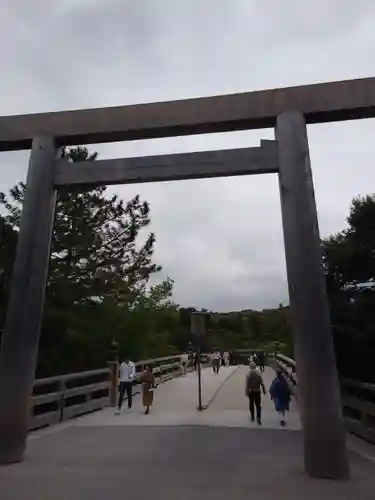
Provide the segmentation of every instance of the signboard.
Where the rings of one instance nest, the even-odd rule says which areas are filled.
[[[208,314],[207,313],[197,312],[192,312],[190,318],[190,326],[191,334],[194,336],[198,337],[202,337],[205,335],[206,331],[207,318]]]
[[[186,353],[187,352],[189,354],[193,354],[193,353],[195,350],[194,346],[191,341],[187,345]]]

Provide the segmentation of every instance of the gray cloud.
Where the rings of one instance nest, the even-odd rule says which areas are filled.
[[[0,41],[3,48],[0,87],[0,99],[2,115],[167,100],[368,76],[372,75],[375,56],[375,6],[371,0],[317,0],[312,3],[296,1],[214,0],[182,2],[171,0],[116,1],[92,0],[63,0],[55,4],[44,0],[4,0],[0,8]],[[175,300],[183,305],[193,305],[220,310],[271,307],[288,300],[277,180],[275,175],[116,187],[109,190],[127,198],[137,193],[150,202],[152,210],[152,229],[157,235],[156,260],[163,265],[163,276],[169,275],[176,280]],[[375,145],[372,132],[373,120],[357,122],[310,126],[309,135],[321,233],[326,235],[343,228],[352,196],[373,191]],[[258,144],[260,139],[273,137],[273,130],[264,130],[95,146],[102,158],[251,146]],[[0,189],[7,189],[26,175],[27,152],[0,154]]]

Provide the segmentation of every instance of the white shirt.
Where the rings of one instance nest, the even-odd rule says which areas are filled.
[[[187,363],[189,360],[189,355],[187,354],[181,354],[180,357],[181,363]]]
[[[127,362],[129,363],[123,362],[121,363],[119,368],[120,376],[119,378],[120,382],[128,382],[133,381],[136,374],[136,370],[135,365],[132,361]]]

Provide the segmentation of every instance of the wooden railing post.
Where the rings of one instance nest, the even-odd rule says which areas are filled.
[[[110,406],[116,406],[117,402],[118,384],[118,361],[116,360],[114,361],[109,361],[108,364],[110,371]]]
[[[159,366],[160,369],[159,374],[159,383],[163,383],[164,379],[164,376],[166,363],[162,362],[161,362]]]
[[[108,354],[108,366],[110,370],[110,385],[109,402],[110,406],[116,406],[117,402],[118,384],[118,378],[119,364],[118,360],[119,350],[119,345],[114,338],[111,343],[110,348]]]
[[[61,379],[59,382],[59,392],[60,394],[58,402],[59,420],[61,423],[64,419],[65,397],[66,383],[65,379]]]

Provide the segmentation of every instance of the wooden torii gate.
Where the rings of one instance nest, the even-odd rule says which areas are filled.
[[[32,149],[6,321],[0,353],[0,464],[22,461],[26,443],[30,396],[33,384],[48,268],[57,189],[67,186],[89,188],[99,184],[117,184],[270,173],[278,173],[290,300],[299,386],[299,399],[304,432],[305,469],[311,476],[337,479],[349,476],[337,373],[324,277],[321,265],[320,240],[307,136],[306,124],[375,117],[375,78],[361,79],[187,100],[95,109],[0,117],[0,151]],[[260,147],[87,162],[70,164],[65,160],[57,159],[57,149],[62,146],[111,142],[265,128],[275,127],[275,141],[261,141]]]

